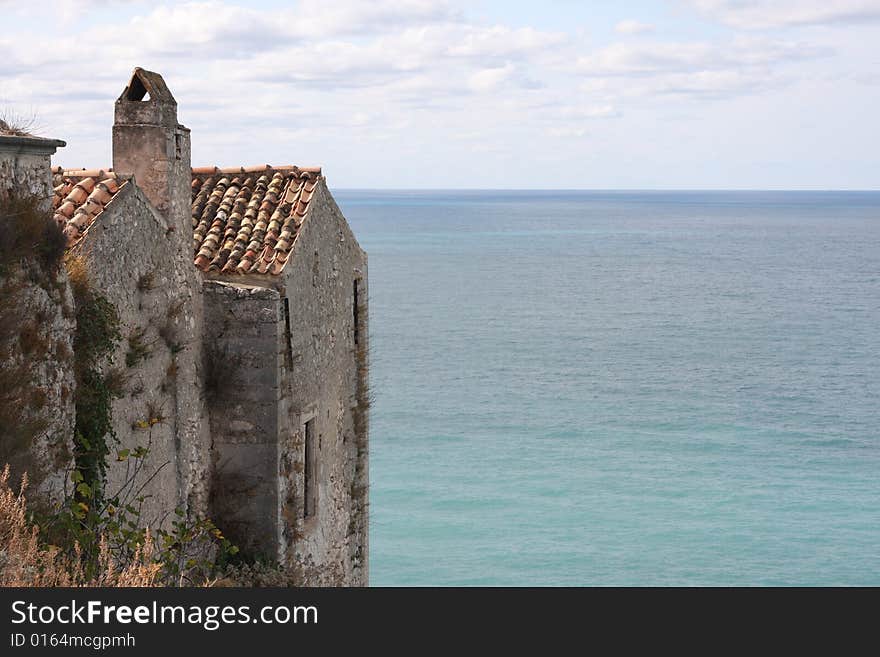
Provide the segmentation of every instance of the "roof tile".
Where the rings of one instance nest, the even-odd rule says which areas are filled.
[[[299,230],[306,216],[315,185],[321,174],[321,167],[272,166],[266,165],[219,168],[215,166],[193,168],[191,208],[194,262],[197,269],[227,274],[279,274],[288,260]],[[127,182],[119,179],[112,169],[85,169],[75,170],[54,167],[54,220],[63,228],[70,246],[77,242]]]
[[[59,167],[53,168],[54,180],[54,195],[53,199],[54,219],[67,237],[68,246],[75,244],[122,187],[116,180],[116,174],[109,170],[95,169],[65,170]]]
[[[196,267],[202,270],[231,274],[259,273],[277,275],[284,265],[307,210],[312,191],[321,171],[318,167],[301,168],[290,166],[259,165],[250,167],[202,167],[193,169],[192,215],[195,261]]]

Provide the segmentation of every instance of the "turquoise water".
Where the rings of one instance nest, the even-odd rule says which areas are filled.
[[[372,380],[375,395],[371,440],[371,583],[375,585],[581,585],[880,584],[880,193],[633,192],[339,192],[336,197],[370,257]]]

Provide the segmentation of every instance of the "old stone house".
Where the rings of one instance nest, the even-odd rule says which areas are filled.
[[[226,168],[190,166],[190,131],[177,122],[177,103],[160,75],[137,68],[115,105],[112,169],[48,169],[49,154],[62,143],[48,140],[30,147],[31,159],[18,157],[11,169],[37,168],[36,178],[51,176],[53,218],[64,228],[70,253],[85,264],[90,282],[119,310],[124,335],[112,362],[124,375],[125,393],[113,402],[113,423],[120,449],[150,449],[137,478],[147,495],[146,514],[154,524],[166,523],[175,508],[209,516],[243,552],[288,564],[304,584],[366,584],[368,570],[367,259],[331,194],[320,168],[264,165]],[[108,489],[132,481],[129,462],[110,462]]]

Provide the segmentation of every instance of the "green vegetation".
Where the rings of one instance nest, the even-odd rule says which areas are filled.
[[[152,353],[141,329],[128,336],[125,368],[113,366],[113,356],[122,340],[120,317],[114,305],[91,286],[85,258],[65,253],[66,240],[41,201],[0,195],[0,356],[0,469],[0,508],[0,585],[39,586],[80,585],[186,585],[210,583],[236,558],[237,549],[208,518],[192,517],[179,508],[167,524],[160,518],[142,519],[147,487],[168,463],[157,466],[150,457],[154,429],[166,420],[161,408],[147,403],[143,422],[137,423],[146,444],[133,449],[120,449],[113,429],[112,403],[126,393],[132,369]],[[27,507],[24,496],[29,480],[39,481],[43,474],[33,456],[33,445],[46,432],[49,397],[43,383],[34,379],[34,364],[50,358],[73,366],[76,388],[62,387],[62,400],[74,396],[75,409],[73,467],[63,502],[51,509],[45,504]],[[50,340],[47,327],[56,313],[76,321],[72,351],[66,342]],[[168,326],[161,336],[174,354],[180,352],[172,324],[183,305],[181,301],[168,310]],[[117,490],[106,490],[109,459],[122,480]],[[66,267],[74,302],[72,309],[65,299],[62,262]],[[49,309],[34,307],[34,293],[49,298]],[[155,284],[150,275],[137,283],[143,293]],[[57,456],[55,466],[62,467],[70,461],[70,454]],[[151,533],[146,527],[157,522],[170,528]],[[168,377],[177,375],[169,368]]]
[[[0,217],[4,229],[0,233],[0,278],[8,277],[14,269],[25,268],[31,277],[42,283],[55,281],[66,247],[66,239],[61,229],[41,206],[42,202],[34,197],[18,197],[14,195],[3,195],[0,199]]]
[[[151,346],[145,341],[146,329],[142,328],[137,328],[128,338],[128,350],[126,354],[126,366],[132,368],[149,357],[152,352]]]
[[[89,284],[86,264],[82,256],[74,256],[67,259],[67,266],[76,305],[76,319],[77,325],[74,342],[74,366],[76,382],[76,416],[74,442],[76,467],[86,485],[99,494],[106,471],[106,458],[110,451],[110,442],[115,440],[112,424],[112,399],[121,394],[118,372],[112,370],[110,375],[104,375],[105,365],[112,363],[112,354],[121,338],[119,317],[116,308],[104,297],[94,291]]]
[[[160,566],[155,579],[156,583],[179,585],[205,582],[238,551],[209,519],[188,517],[178,508],[171,531],[159,530],[153,543],[142,517],[146,486],[167,463],[147,473],[153,428],[166,420],[160,408],[148,402],[145,418],[131,427],[148,433],[146,446],[116,451],[117,464],[125,463],[125,478],[118,491],[105,491],[108,458],[117,439],[112,426],[112,400],[123,396],[128,374],[111,366],[114,352],[121,339],[120,322],[116,308],[89,285],[87,264],[82,257],[69,257],[66,262],[76,304],[77,329],[74,344],[74,358],[77,386],[76,394],[75,469],[71,476],[72,492],[59,512],[42,519],[43,535],[48,542],[64,546],[67,553],[79,555],[85,578],[96,578],[104,567],[102,554],[108,553],[116,564],[133,564],[143,557],[143,546],[151,544],[151,559]],[[129,335],[126,367],[133,368],[150,354],[142,328]]]

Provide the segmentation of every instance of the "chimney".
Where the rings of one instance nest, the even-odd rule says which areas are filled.
[[[113,129],[113,169],[119,175],[134,174],[137,185],[183,238],[191,229],[191,175],[190,130],[177,122],[177,104],[160,74],[139,68],[134,69],[130,81],[115,105],[115,119]]]

